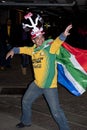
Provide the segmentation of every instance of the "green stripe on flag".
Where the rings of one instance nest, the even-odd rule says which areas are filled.
[[[58,62],[62,64],[66,67],[67,70],[78,83],[79,84],[85,89],[87,88],[87,75],[86,74],[82,72],[83,71],[77,68],[75,68],[77,67],[73,65],[73,61],[70,60],[70,58],[72,54],[63,47],[61,45],[60,52],[61,53],[57,54],[57,55],[56,59],[57,57],[57,62]]]

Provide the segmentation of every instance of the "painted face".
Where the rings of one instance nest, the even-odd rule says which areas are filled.
[[[42,34],[38,36],[34,39],[33,40],[33,41],[36,45],[37,47],[41,46],[45,39],[43,35]]]

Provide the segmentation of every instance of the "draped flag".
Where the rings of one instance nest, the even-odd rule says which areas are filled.
[[[87,85],[87,50],[85,50],[77,48],[71,46],[65,42],[64,42],[60,48],[60,52],[58,52],[56,56],[58,65],[57,68],[58,66],[58,82],[64,86],[66,88],[73,94],[76,96],[80,96],[81,95],[86,91]]]

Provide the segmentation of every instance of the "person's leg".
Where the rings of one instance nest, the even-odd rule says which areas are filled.
[[[21,56],[21,66],[22,74],[25,75],[26,75],[27,69],[26,60],[26,56],[27,55],[23,54]]]
[[[44,95],[47,101],[53,116],[60,129],[61,130],[70,130],[69,126],[68,125],[67,120],[64,113],[59,104],[58,93],[58,92],[57,88],[48,88],[50,89],[45,89],[44,91]]]
[[[29,64],[29,55],[26,55],[26,66],[30,65]]]
[[[38,88],[34,82],[32,82],[29,86],[25,94],[24,95],[22,102],[22,113],[21,122],[26,125],[31,125],[31,110],[32,104],[36,99],[37,98],[42,94],[42,89]]]

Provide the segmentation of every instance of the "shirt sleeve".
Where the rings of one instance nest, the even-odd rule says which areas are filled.
[[[15,54],[19,54],[19,50],[20,52],[19,47],[15,47],[11,50],[14,51]]]
[[[64,33],[60,34],[60,36],[55,39],[51,45],[50,52],[50,53],[54,54],[59,50],[61,45],[66,39],[66,37],[62,34]]]
[[[32,47],[20,47],[20,54],[23,54],[32,55],[32,54],[34,50],[34,48]]]
[[[11,50],[13,50],[15,54],[23,54],[32,55],[34,49],[32,48],[34,47],[15,47]]]

